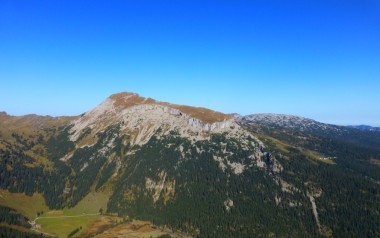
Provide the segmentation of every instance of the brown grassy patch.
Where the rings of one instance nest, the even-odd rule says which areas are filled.
[[[77,147],[82,147],[88,145],[94,145],[97,141],[98,140],[97,136],[90,133],[90,134],[86,136],[78,142],[77,143]]]
[[[121,224],[104,232],[96,237],[101,238],[125,237],[136,237],[141,238],[156,237],[167,234],[174,238],[186,238],[190,236],[184,234],[172,232],[169,230],[158,228],[149,222],[139,221],[132,221],[132,222]]]
[[[166,106],[175,108],[191,116],[199,119],[207,123],[212,123],[227,120],[232,118],[232,116],[219,112],[214,111],[206,108],[198,107],[194,107],[182,105],[178,105],[166,103],[161,103]]]
[[[88,227],[88,228],[85,229],[77,236],[82,237],[92,237],[98,233],[98,232],[103,231],[118,223],[122,221],[122,219],[118,217],[110,216],[101,216],[90,224]]]

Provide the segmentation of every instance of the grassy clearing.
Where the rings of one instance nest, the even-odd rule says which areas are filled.
[[[32,196],[28,196],[22,193],[10,193],[9,191],[5,190],[0,190],[0,205],[10,207],[15,209],[26,216],[30,219],[33,220],[36,216],[37,212],[45,211],[44,212],[44,213],[49,211],[49,210],[42,195],[37,193],[36,193]]]
[[[75,207],[71,208],[65,208],[62,210],[57,210],[46,213],[37,220],[36,223],[41,225],[41,231],[51,234],[55,234],[59,237],[67,237],[68,234],[77,228],[82,227],[82,231],[90,229],[96,221],[100,219],[105,216],[97,215],[86,215],[89,214],[97,214],[102,207],[103,211],[106,210],[109,197],[110,196],[109,191],[105,190],[103,191],[95,192],[91,192],[78,203]]]
[[[111,194],[109,190],[102,190],[104,191],[95,192],[91,192],[78,203],[75,207],[71,208],[67,208],[63,209],[64,216],[65,215],[76,215],[85,213],[87,214],[91,214],[98,213],[101,208],[105,211],[106,211],[108,201]]]
[[[31,220],[35,220],[37,212],[44,212],[42,216],[35,222],[41,225],[41,231],[47,233],[54,234],[60,237],[66,237],[71,232],[77,228],[82,227],[83,231],[90,228],[95,224],[96,226],[91,230],[98,229],[95,227],[104,227],[103,222],[95,222],[103,217],[99,215],[93,216],[82,216],[85,214],[97,214],[101,208],[105,211],[111,193],[107,190],[96,192],[91,192],[74,207],[70,209],[66,208],[62,210],[49,210],[42,195],[37,193],[32,196],[28,196],[21,193],[11,193],[5,190],[0,190],[0,205],[1,205],[13,208],[25,215]],[[118,218],[106,220],[113,224],[113,221]],[[66,216],[81,216],[79,217],[64,217]],[[58,217],[63,216],[60,218],[51,218],[54,217]]]
[[[290,145],[281,141],[277,139],[263,134],[259,134],[258,136],[260,140],[266,143],[268,143],[268,142],[278,150],[282,152],[283,153],[289,153],[288,147],[289,149]]]
[[[294,149],[298,150],[301,154],[307,158],[312,158],[310,159],[316,160],[320,162],[332,165],[335,165],[336,163],[330,159],[324,159],[323,160],[324,156],[314,151],[307,149],[304,148],[297,145],[290,144],[275,138],[266,135],[260,134],[258,136],[260,140],[265,141],[263,142],[268,143],[281,152],[285,154],[290,153],[289,149]]]
[[[45,216],[39,218],[36,222],[36,223],[41,225],[41,231],[51,234],[57,235],[59,237],[67,237],[68,234],[79,227],[86,228],[91,224],[97,219],[101,216],[99,215],[88,215],[90,216],[70,217],[59,217],[61,218]]]
[[[84,198],[73,208],[65,208],[62,210],[57,210],[46,213],[37,220],[36,223],[41,225],[41,231],[51,234],[55,234],[59,237],[67,237],[68,234],[77,228],[82,227],[81,231],[77,234],[90,230],[93,234],[99,229],[104,229],[104,226],[110,226],[110,224],[115,224],[114,220],[119,218],[111,219],[112,218],[106,219],[107,216],[95,215],[86,215],[89,214],[97,214],[101,208],[105,211],[107,206],[108,201],[111,193],[107,190],[97,192],[91,192]]]
[[[315,160],[319,160],[317,161],[324,163],[331,165],[336,165],[336,163],[330,159],[324,159],[323,160],[324,156],[314,151],[308,150],[304,150],[300,152],[307,157],[311,158]]]

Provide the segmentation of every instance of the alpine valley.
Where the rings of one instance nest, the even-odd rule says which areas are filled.
[[[0,237],[199,237],[380,237],[380,132],[320,123],[313,120],[289,115],[267,114],[255,114],[246,116],[219,113],[208,109],[165,103],[131,93],[119,93],[111,96],[94,109],[76,117],[55,117],[31,115],[15,116],[0,112]]]

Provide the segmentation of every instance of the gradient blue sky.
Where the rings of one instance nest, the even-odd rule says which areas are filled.
[[[380,125],[380,2],[376,0],[334,0],[272,1],[268,0],[252,1],[139,1],[24,1],[0,0],[0,110],[15,115],[34,113],[44,115],[77,115],[93,108],[111,94],[123,91],[132,91],[144,96],[174,103],[206,107],[227,113],[237,112],[244,115],[265,112],[293,114],[335,124],[361,124]]]

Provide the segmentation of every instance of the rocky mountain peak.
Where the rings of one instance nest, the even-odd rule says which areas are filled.
[[[120,93],[114,94],[109,97],[113,102],[113,104],[114,108],[118,111],[134,106],[144,104],[153,104],[157,103],[157,101],[153,99],[143,97],[136,93],[128,92],[124,92]]]
[[[239,128],[232,116],[204,108],[193,107],[162,102],[149,98],[142,97],[134,93],[126,92],[112,95],[95,108],[88,112],[78,119],[73,121],[71,140],[76,141],[85,129],[90,129],[93,135],[111,125],[122,125],[122,131],[135,134],[134,143],[145,143],[160,128],[163,133],[174,130],[178,131],[185,136],[193,135],[199,139],[204,138],[207,134],[212,132],[235,129]]]
[[[151,98],[147,98],[143,97],[138,94],[129,92],[123,92],[121,93],[114,94],[109,97],[113,102],[114,110],[119,111],[125,109],[129,107],[140,105],[148,105],[152,104],[159,105],[175,109],[187,114],[194,118],[198,119],[206,123],[212,123],[224,121],[233,118],[233,115],[230,115],[219,112],[214,111],[206,108],[200,107],[195,107],[170,103],[166,102],[161,102]]]

